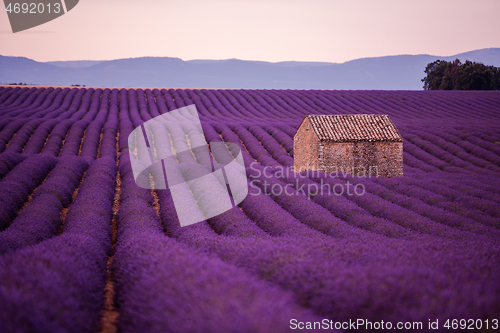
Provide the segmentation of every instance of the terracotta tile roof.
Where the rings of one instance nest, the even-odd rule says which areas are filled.
[[[374,114],[347,114],[345,115],[310,115],[306,116],[309,120],[320,141],[342,142],[365,141],[381,141],[402,142],[402,137],[388,115]]]

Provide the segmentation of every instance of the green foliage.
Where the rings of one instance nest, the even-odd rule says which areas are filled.
[[[428,64],[425,69],[426,76],[421,80],[424,84],[423,88],[427,90],[500,90],[500,69],[493,66],[487,66],[481,63],[472,62],[467,60],[463,64],[457,59],[451,62],[438,60]]]

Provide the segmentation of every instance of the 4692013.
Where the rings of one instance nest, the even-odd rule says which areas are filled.
[[[57,14],[61,12],[62,8],[60,2],[56,2],[52,4],[50,3],[44,4],[46,3],[9,3],[6,9],[7,13],[13,13],[17,14],[21,13],[26,14],[42,14],[46,12],[49,13],[53,13]]]

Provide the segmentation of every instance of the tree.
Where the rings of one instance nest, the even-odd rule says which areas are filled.
[[[443,60],[437,60],[427,65],[424,71],[427,75],[420,81],[424,82],[423,88],[427,90],[500,90],[500,69],[493,66],[487,66],[481,63],[472,62],[467,60],[463,65],[458,58],[452,62],[448,62]]]

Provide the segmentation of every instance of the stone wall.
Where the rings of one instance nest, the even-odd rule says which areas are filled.
[[[359,175],[387,177],[394,177],[403,175],[403,157],[402,159],[403,146],[403,142],[349,142],[345,143],[325,142],[321,143],[319,148],[320,154],[318,170],[328,173],[339,171],[355,175]]]
[[[319,150],[320,142],[311,125],[309,119],[305,118],[294,137],[294,169],[297,173],[301,170],[318,170],[319,164]]]

